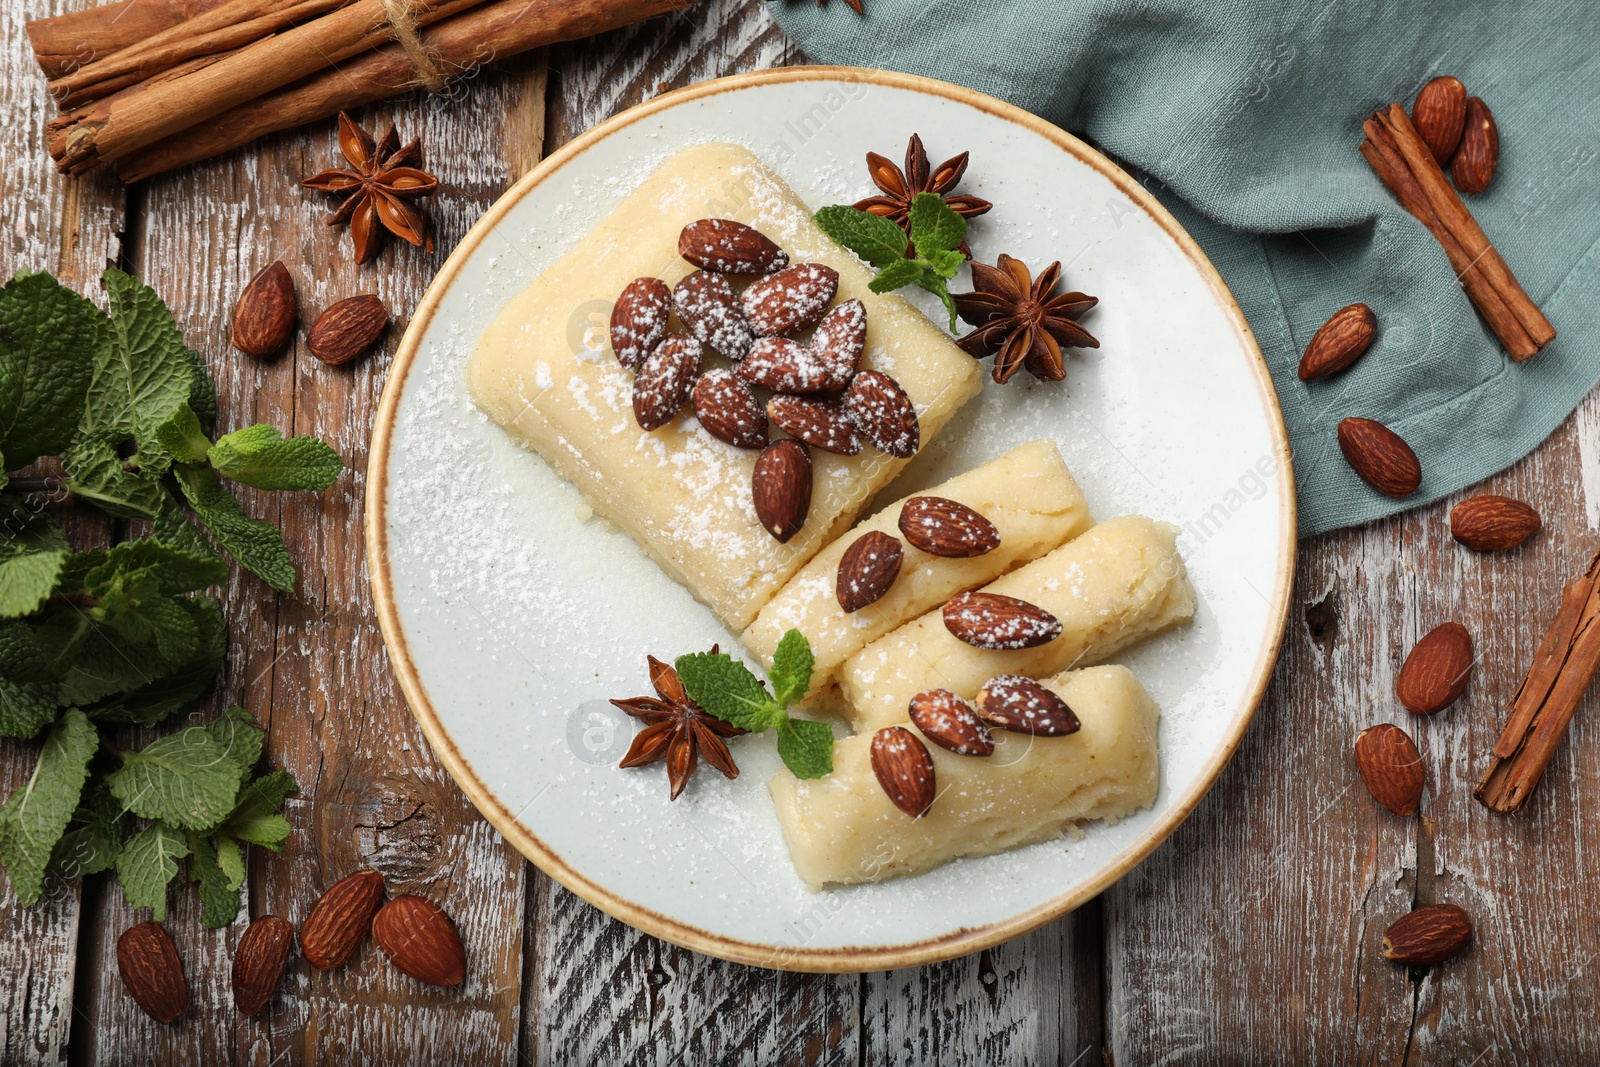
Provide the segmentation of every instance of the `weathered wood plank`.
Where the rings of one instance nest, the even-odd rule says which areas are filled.
[[[1393,520],[1305,544],[1285,651],[1268,698],[1242,748],[1205,802],[1152,861],[1109,893],[1108,976],[1111,1047],[1118,1062],[1157,1063],[1244,1055],[1261,1062],[1409,1063],[1584,1062],[1599,1054],[1594,1028],[1570,1024],[1600,1011],[1596,986],[1582,979],[1600,952],[1600,929],[1586,920],[1585,853],[1596,845],[1600,773],[1586,754],[1599,739],[1592,693],[1530,812],[1519,819],[1491,815],[1470,797],[1504,714],[1566,580],[1590,558],[1595,542],[1578,489],[1580,427],[1592,427],[1599,398],[1590,396],[1582,411],[1527,460],[1475,490],[1503,492],[1533,502],[1544,515],[1546,530],[1521,550],[1500,556],[1474,556],[1448,539],[1448,501]],[[1462,702],[1429,720],[1411,716],[1393,700],[1393,681],[1406,652],[1424,632],[1453,617],[1475,634],[1478,658],[1474,682]],[[1415,735],[1428,769],[1429,791],[1421,819],[1403,821],[1377,808],[1356,777],[1350,751],[1359,730],[1382,720],[1399,723]],[[1466,955],[1417,977],[1379,958],[1382,930],[1416,903],[1458,902],[1477,919],[1477,946]]]
[[[43,126],[55,114],[22,28],[27,20],[57,13],[73,5],[55,0],[8,0],[0,6],[0,115],[0,196],[5,224],[0,230],[0,276],[7,277],[19,269],[50,270],[68,284],[94,295],[99,291],[98,274],[119,256],[125,200],[121,188],[104,177],[76,183],[59,177],[43,148]],[[32,908],[20,908],[7,880],[0,888],[0,1044],[0,1062],[11,1064],[64,1063],[72,1028],[72,1009],[81,903],[78,880],[49,879],[43,899]],[[6,796],[32,772],[39,751],[36,743],[0,740],[0,799]],[[112,526],[95,517],[62,514],[73,542],[85,546],[106,542]]]

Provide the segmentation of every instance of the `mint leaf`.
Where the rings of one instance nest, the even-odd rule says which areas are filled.
[[[190,876],[192,881],[199,883],[199,895],[203,905],[202,921],[208,927],[216,929],[226,927],[237,917],[240,906],[238,884],[230,885],[228,876],[220,865],[218,855],[211,843],[203,837],[191,831],[188,835],[190,855]]]
[[[886,266],[869,284],[869,288],[876,293],[888,293],[912,283],[921,277],[924,269],[922,263],[916,260],[900,260]]]
[[[942,196],[931,192],[920,192],[913,198],[908,214],[911,229],[910,240],[919,256],[932,261],[930,253],[951,251],[958,248],[967,235],[967,221],[946,203]]]
[[[958,331],[957,308],[949,291],[945,279],[930,271],[925,273],[915,283],[921,288],[939,297],[944,305],[949,315],[949,329],[952,334]]]
[[[0,551],[0,617],[13,618],[31,614],[39,609],[54,590],[57,579],[71,552],[62,550],[27,552],[22,546],[13,544],[5,547],[16,551]]]
[[[123,834],[123,810],[100,781],[91,786],[74,814],[65,832],[53,851],[50,866],[68,876],[80,876],[98,873],[113,867],[121,846]]]
[[[116,860],[117,874],[129,907],[150,908],[156,921],[165,920],[167,886],[178,873],[178,860],[189,854],[189,847],[184,833],[161,822],[154,822],[125,843]]]
[[[892,221],[857,208],[843,205],[822,207],[815,213],[814,220],[831,238],[874,266],[882,268],[905,258],[909,242],[905,232]]]
[[[25,467],[41,456],[59,454],[70,443],[79,421],[105,316],[89,303],[45,273],[20,272],[0,290],[0,447],[11,470]]]
[[[787,707],[800,702],[808,691],[814,663],[814,654],[805,636],[798,629],[791,629],[784,633],[774,653],[772,666],[768,673],[777,702]]]
[[[222,436],[209,451],[209,461],[222,475],[251,486],[268,490],[323,490],[332,485],[344,468],[343,462],[333,448],[314,436],[300,436],[284,439],[276,428],[266,424],[259,424]]]
[[[726,654],[709,652],[684,655],[677,658],[675,667],[691,699],[716,717],[751,732],[764,731],[782,719],[783,711],[747,666]]]
[[[290,823],[279,813],[287,794],[299,788],[293,775],[285,771],[274,771],[260,776],[241,789],[236,808],[221,828],[221,832],[245,841],[278,851],[291,831]]]
[[[242,885],[246,874],[242,850],[238,842],[224,834],[218,833],[213,839],[218,865],[227,880],[228,888],[235,891]]]
[[[115,447],[115,441],[103,435],[83,435],[61,457],[68,476],[66,487],[73,495],[86,500],[110,514],[122,518],[153,520],[158,516],[169,495],[152,472],[127,470]]]
[[[59,699],[67,705],[80,706],[132,689],[150,680],[150,676],[140,664],[138,650],[130,648],[125,640],[111,628],[97,624],[74,604],[63,604],[49,608],[45,618],[33,632],[38,680],[59,680]]]
[[[188,404],[184,404],[166,421],[156,429],[156,438],[177,462],[196,464],[205,463],[211,441],[203,430],[198,416]]]
[[[778,752],[784,763],[797,778],[810,779],[823,777],[831,772],[833,736],[831,728],[825,723],[799,719],[787,719],[778,726],[777,742]]]
[[[225,583],[228,575],[226,564],[212,556],[201,556],[166,544],[154,537],[141,540],[122,542],[105,551],[84,555],[93,557],[95,564],[84,573],[83,589],[89,596],[102,597],[115,590],[126,589],[135,584],[148,584],[156,595],[169,595],[198,591]]]
[[[22,783],[0,809],[0,858],[5,864],[15,893],[20,904],[31,907],[41,896],[44,873],[52,853],[77,808],[88,773],[88,765],[100,742],[95,728],[81,711],[68,709],[47,737],[32,775]]]
[[[180,485],[191,506],[215,539],[244,567],[261,577],[273,588],[286,592],[293,592],[296,574],[279,529],[271,524],[246,517],[234,495],[223,485],[217,472],[208,468],[184,467],[177,472]]]
[[[225,626],[218,601],[209,597],[186,597],[177,601],[189,614],[200,634],[199,648],[193,657],[168,672],[106,700],[89,705],[84,710],[97,722],[121,722],[153,725],[196,702],[210,687],[222,664],[225,654]],[[6,649],[4,642],[0,641],[0,654]]]
[[[0,675],[0,737],[31,738],[54,720],[59,709],[58,693],[53,685],[19,681]]]
[[[133,813],[149,819],[158,819],[184,829],[209,830],[222,823],[233,809],[243,773],[226,748],[203,727],[192,727],[151,742],[142,749],[124,757],[123,766],[106,777],[112,793]]]
[[[164,494],[160,512],[153,521],[152,536],[164,543],[193,555],[220,561],[224,559],[175,496],[170,492]]]
[[[966,258],[960,251],[935,251],[927,254],[926,261],[936,275],[948,281],[955,277]]]
[[[81,426],[85,434],[103,435],[118,442],[132,438],[137,445],[139,465],[158,471],[165,470],[171,459],[157,437],[157,430],[190,401],[197,373],[195,358],[189,352],[166,305],[152,289],[119,270],[109,269],[104,274],[111,318],[96,355]]]
[[[211,735],[224,749],[229,757],[239,768],[242,775],[247,775],[259,760],[263,749],[265,734],[253,716],[242,707],[233,706],[226,711],[223,717],[209,724],[206,728]]]

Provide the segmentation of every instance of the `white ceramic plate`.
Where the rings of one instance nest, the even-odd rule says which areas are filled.
[[[1112,163],[1066,133],[1008,105],[962,88],[903,75],[835,68],[799,68],[744,75],[668,94],[612,119],[554,154],[508,192],[464,238],[423,300],[397,354],[371,442],[367,521],[371,571],[384,635],[407,698],[436,751],[483,814],[542,869],[605,911],[667,940],[733,960],[801,970],[866,970],[950,958],[1014,936],[1077,906],[1129,870],[1186,816],[1231,754],[1261,697],[1279,647],[1293,568],[1295,513],[1286,438],[1269,377],[1243,317],[1210,264],[1172,218]],[[1152,811],[1004,855],[956,862],[920,877],[809,894],[792,872],[765,784],[779,764],[769,737],[734,741],[741,777],[731,782],[703,768],[679,802],[667,804],[664,771],[617,769],[636,725],[605,701],[647,692],[643,660],[737,641],[624,535],[587,516],[576,491],[474,409],[464,387],[465,360],[493,316],[674,150],[716,139],[752,147],[813,206],[853,201],[870,192],[863,159],[868,149],[898,157],[911,130],[921,132],[935,161],[968,149],[973,158],[963,187],[998,205],[970,234],[980,259],[1006,251],[1036,266],[1063,260],[1068,285],[1101,298],[1087,323],[1103,347],[1072,353],[1065,385],[1041,385],[1023,372],[1004,388],[990,384],[889,489],[884,500],[935,483],[1039,435],[1055,438],[1099,518],[1136,511],[1177,523],[1200,605],[1195,622],[1123,657],[1161,704],[1161,791]],[[607,307],[573,320],[574,344],[605,326]]]

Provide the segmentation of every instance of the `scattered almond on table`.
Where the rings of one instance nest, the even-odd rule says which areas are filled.
[[[1396,815],[1409,816],[1418,812],[1425,783],[1425,777],[1419,751],[1409,734],[1400,727],[1390,724],[1379,724],[1364,730],[1357,738],[1354,753],[1358,771],[1364,784],[1377,802]]]
[[[1442,962],[1459,954],[1467,948],[1473,938],[1473,928],[1470,918],[1461,907],[1451,904],[1436,904],[1417,908],[1388,927],[1384,934],[1382,951],[1385,958],[1398,963],[1417,966]]]
[[[1432,715],[1453,704],[1464,692],[1469,682],[1474,661],[1474,645],[1470,634],[1461,624],[1452,621],[1439,625],[1418,641],[1406,658],[1396,679],[1396,696],[1406,709],[1418,715]]]

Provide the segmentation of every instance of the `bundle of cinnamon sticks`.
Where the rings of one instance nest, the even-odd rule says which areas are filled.
[[[1394,103],[1370,117],[1364,125],[1367,138],[1359,150],[1404,207],[1428,228],[1443,248],[1471,302],[1513,359],[1520,363],[1534,356],[1556,336],[1556,331],[1524,290],[1458,195],[1403,107]]]
[[[303,124],[423,86],[434,89],[485,64],[552,43],[580,38],[694,4],[699,0],[124,0],[79,12],[31,22],[27,27],[34,51],[62,113],[47,125],[48,147],[60,170],[77,174],[109,162],[125,181],[134,181],[225,152],[265,134]]]

